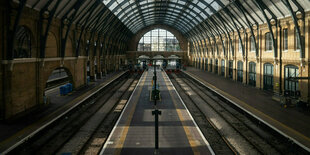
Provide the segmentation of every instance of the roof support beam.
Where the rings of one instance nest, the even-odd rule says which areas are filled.
[[[80,49],[82,36],[85,30],[86,26],[86,25],[88,22],[90,18],[98,4],[97,5],[97,1],[90,7],[89,12],[87,16],[85,22],[84,20],[84,24],[83,24],[81,29],[80,32],[77,45],[76,52],[76,56],[77,58],[80,54]]]
[[[245,51],[242,40],[239,28],[238,28],[236,23],[234,19],[235,18],[230,11],[226,8],[224,10],[225,12],[230,18],[233,23],[234,26],[238,34],[239,41],[241,45],[242,53],[243,58],[245,55]],[[234,56],[234,53],[233,54]]]
[[[277,36],[277,28],[276,30],[276,34],[273,32],[272,26],[276,26],[277,27],[277,19],[276,17],[271,10],[267,7],[263,1],[254,0],[255,3],[258,7],[262,13],[267,22],[268,27],[271,35],[272,37],[273,46],[274,56],[275,62],[278,56],[277,51],[277,39],[274,37]],[[267,14],[266,16],[265,10],[267,10],[272,17],[271,19],[268,19]],[[274,24],[271,23],[272,19],[274,23]]]
[[[7,32],[7,41],[8,39],[7,45],[8,43],[7,50],[6,59],[8,60],[12,60],[14,56],[13,56],[14,40],[16,38],[14,38],[18,27],[22,12],[26,4],[27,0],[20,0],[19,4],[16,10],[17,12],[15,19],[13,23],[13,27],[11,29],[11,16],[8,17],[7,26],[8,27]],[[11,4],[12,2],[11,0],[7,0],[6,2],[8,7],[8,14],[11,14],[13,9]]]
[[[296,0],[292,0],[292,1],[297,7],[298,9],[295,13],[293,10],[291,5],[288,0],[282,0],[282,1],[288,9],[289,10],[293,20],[297,34],[298,34],[297,39],[299,39],[300,53],[300,58],[303,59],[305,58],[305,42],[304,35],[301,35],[301,31],[299,26],[298,23],[298,19],[296,15],[297,12],[301,13],[301,15],[300,20],[301,18],[303,25],[304,30],[305,28],[305,22],[304,17],[305,19],[305,14],[304,10]],[[304,32],[305,34],[305,29]]]
[[[248,18],[245,13],[246,10],[245,9],[241,3],[240,4],[239,0],[236,0],[234,4],[235,4],[235,5],[239,10],[242,14],[246,20],[246,22],[249,28],[250,28],[251,34],[252,35],[251,39],[253,38],[254,42],[256,57],[258,58],[259,55],[258,48],[256,40],[254,33],[253,27],[251,26],[253,26],[250,22]],[[251,42],[251,40],[249,41]]]
[[[39,23],[40,41],[40,58],[45,58],[45,53],[46,43],[50,26],[51,26],[51,23],[57,8],[61,1],[62,0],[57,0],[56,4],[54,6],[51,11],[48,11],[48,7],[49,7],[53,0],[49,0],[45,5],[40,11]],[[48,12],[47,23],[45,29],[44,28],[43,23],[45,19],[44,17],[46,14],[46,12]]]
[[[78,11],[82,5],[85,1],[85,0],[83,1],[77,1],[71,9],[71,10],[73,9],[75,10],[71,17],[70,16],[68,20],[67,17],[68,16],[63,16],[63,18],[61,20],[61,57],[65,57],[65,52],[67,40],[69,32],[73,23],[74,19],[75,18]],[[63,33],[65,30],[66,27],[66,31],[64,36],[63,37]],[[65,14],[67,15],[69,11],[66,13]]]

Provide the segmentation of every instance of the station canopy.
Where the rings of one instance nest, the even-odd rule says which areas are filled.
[[[18,3],[26,2],[26,6],[59,18],[65,23],[73,23],[90,31],[95,30],[105,36],[116,36],[124,40],[130,39],[133,34],[150,25],[159,24],[167,25],[178,30],[186,37],[190,39],[194,36],[199,36],[202,38],[216,36],[241,29],[247,28],[274,20],[290,16],[298,13],[303,14],[310,9],[310,0],[26,0],[12,0]]]
[[[226,33],[225,30],[232,31],[236,29],[248,27],[252,25],[266,23],[267,20],[271,18],[282,18],[290,15],[290,12],[285,0],[104,0],[103,2],[127,27],[134,33],[147,26],[155,24],[163,24],[168,25],[177,29],[184,34],[191,35],[187,33],[200,33],[199,29],[202,30],[207,29],[209,35],[212,35]],[[308,0],[288,0],[288,2],[294,11],[309,9],[310,4]],[[263,9],[266,14],[267,18],[264,17]],[[194,28],[198,29],[197,31],[191,32]],[[224,24],[228,25],[225,28]]]
[[[221,9],[221,5],[225,5],[229,4],[229,0],[222,0],[220,1],[212,0],[152,0],[103,0],[104,4],[134,33],[146,26],[154,24],[166,24],[175,27],[183,33],[192,29],[196,25],[203,21],[215,12]]]

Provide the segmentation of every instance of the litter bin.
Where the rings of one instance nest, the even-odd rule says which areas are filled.
[[[67,84],[68,89],[68,93],[72,92],[73,88],[72,89],[73,85],[70,83]]]
[[[69,93],[69,86],[67,85],[63,86],[65,87],[65,95]]]
[[[66,87],[65,86],[61,86],[60,89],[60,95],[66,95]]]

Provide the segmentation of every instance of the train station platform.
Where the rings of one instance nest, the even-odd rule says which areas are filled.
[[[149,68],[149,71],[144,72],[140,80],[128,102],[119,119],[113,129],[100,154],[154,154],[155,149],[155,131],[154,122],[155,118],[152,114],[154,107],[154,102],[150,100],[150,93],[152,86],[153,70]],[[157,71],[157,76],[161,98],[156,107],[163,113],[159,117],[159,147],[158,154],[213,154],[213,152],[207,141],[204,137],[191,116],[179,95],[172,84],[165,72]]]
[[[182,71],[192,77],[230,101],[237,106],[246,111],[251,115],[255,117],[269,126],[292,140],[296,143],[299,144],[307,150],[310,151],[310,115],[309,111],[299,110],[296,108],[289,107],[287,108],[282,107],[278,102],[272,99],[272,94],[259,89],[236,82],[210,72],[200,70],[192,67],[188,67],[186,71]]]
[[[37,131],[38,129],[43,127],[50,122],[55,119],[61,114],[69,110],[78,104],[84,99],[100,89],[104,87],[109,83],[126,73],[125,71],[119,71],[108,74],[101,79],[91,82],[87,85],[64,96],[60,96],[59,87],[49,90],[45,92],[50,99],[50,103],[41,107],[26,115],[21,119],[16,120],[12,122],[0,122],[0,154],[7,149],[17,143],[23,140],[26,140],[29,135]]]

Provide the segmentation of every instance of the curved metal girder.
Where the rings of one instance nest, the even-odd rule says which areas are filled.
[[[13,58],[14,39],[17,29],[21,16],[23,10],[26,4],[27,0],[21,0],[19,4],[17,9],[17,13],[13,24],[13,28],[12,29],[10,28],[11,22],[11,16],[8,17],[8,23],[7,21],[8,26],[7,33],[8,33],[7,38],[8,42],[6,43],[8,44],[7,49],[6,59],[8,60],[12,60]],[[7,1],[7,3],[9,14],[11,14],[13,8],[12,7],[10,3],[11,3],[11,1]]]
[[[95,3],[90,7],[89,11],[90,9],[90,11],[87,16],[85,22],[84,20],[84,25],[82,25],[81,31],[79,35],[78,41],[77,45],[78,43],[76,50],[76,57],[77,57],[81,54],[79,53],[80,51],[80,47],[82,36],[86,28],[86,25],[88,22],[96,7],[97,7],[96,3]]]
[[[166,19],[177,19],[180,17],[174,16],[171,15],[175,15],[172,13],[176,13],[178,12],[171,11],[168,13],[163,12],[159,11],[155,13],[148,17],[149,19],[149,17],[153,17],[157,15],[164,15],[162,19],[164,19],[161,21],[164,21]],[[192,26],[193,28],[194,26],[194,24],[190,22],[193,20],[184,15],[183,17],[182,15],[182,19],[186,19],[187,24]],[[172,16],[172,17],[167,18],[166,15],[168,15]],[[148,18],[143,18],[145,19],[138,19],[143,21]],[[146,11],[148,12],[144,12],[146,13],[150,13],[153,11]],[[135,25],[136,24],[137,20],[134,21],[136,23],[131,25]],[[186,30],[189,30],[188,26],[187,28],[186,26]],[[195,17],[191,15],[191,17],[195,18]],[[129,28],[131,28],[130,25]],[[198,22],[200,21],[195,21]],[[172,18],[173,16],[174,18]],[[181,20],[180,22],[182,22]],[[174,21],[173,23],[175,23]]]
[[[181,29],[180,28],[184,28],[186,27],[184,27],[180,24],[175,24],[174,27],[177,27],[175,26],[180,27],[179,29],[178,27],[177,30],[179,30],[181,33]],[[171,24],[171,25],[168,23],[170,23],[170,21],[165,22],[167,23],[161,23],[159,22],[155,24],[163,24],[168,25],[168,24],[170,25],[168,26],[173,26],[171,22]],[[154,19],[146,19],[145,22],[151,21]],[[138,25],[143,21],[141,21],[136,24]],[[139,31],[141,28],[143,27],[139,28]]]
[[[61,57],[64,57],[65,56],[65,52],[66,44],[68,36],[71,26],[73,23],[75,16],[76,18],[77,13],[80,8],[84,3],[86,1],[77,1],[72,7],[70,10],[74,10],[74,13],[70,16],[72,17],[68,17],[71,19],[67,19],[67,14],[71,11],[67,11],[61,20],[61,53],[60,51]],[[65,35],[63,38],[63,33],[65,25],[66,25],[67,29],[66,30]],[[69,20],[69,23],[67,24],[65,24],[65,20]]]
[[[255,3],[262,13],[267,22],[268,27],[272,37],[273,44],[274,58],[277,58],[277,42],[275,38],[276,35],[274,33],[272,29],[272,27],[271,20],[273,19],[275,23],[276,27],[277,25],[277,21],[276,17],[271,10],[267,7],[263,1],[254,0]],[[267,10],[268,12],[272,17],[271,19],[268,19],[267,15],[264,10]]]
[[[41,11],[40,10],[39,20],[40,44],[40,58],[45,58],[45,53],[46,43],[50,26],[51,26],[51,23],[57,8],[60,3],[61,0],[57,0],[56,4],[55,4],[51,10],[52,11],[48,11],[48,8],[52,2],[52,0],[49,0],[45,5]],[[47,23],[45,27],[43,25],[44,15],[47,10],[49,13],[47,20]],[[46,28],[45,29],[45,30],[42,29]]]
[[[235,3],[235,5],[243,15],[246,20],[247,24],[250,29],[252,37],[250,37],[254,39],[254,42],[256,57],[260,56],[257,54],[259,54],[256,40],[254,33],[253,27],[252,26],[247,16],[246,15],[245,11],[246,11],[243,6],[239,1],[240,0],[236,0]]]
[[[179,10],[181,13],[182,11],[184,12],[188,15],[194,14],[197,16],[191,19],[192,20],[196,20],[196,18],[199,18],[201,22],[203,20],[205,19],[199,14],[203,13],[205,16],[209,16],[210,15],[206,12],[205,8],[202,8],[196,4],[191,1],[184,0],[180,0],[182,1],[187,4],[185,5],[170,1],[165,1],[164,3],[166,3],[164,10],[167,12],[171,12],[169,11],[174,10]],[[121,7],[129,1],[122,1],[121,3],[117,3],[118,4],[112,11],[115,12],[117,11],[117,16],[124,16],[119,19],[122,21],[126,18],[124,23],[126,23],[127,20],[131,20],[139,16],[139,14],[134,15],[126,16],[124,12],[128,12],[127,10],[132,8],[137,3],[132,3],[127,5],[123,8]],[[154,8],[159,8],[154,4],[163,4],[163,3],[162,1],[152,1],[154,2],[145,3],[141,5],[140,5],[132,10],[130,11],[135,12],[133,11],[138,10],[144,13],[143,11],[146,9]],[[206,8],[211,8],[212,6],[208,3],[203,1],[202,3],[204,4]],[[116,1],[112,1],[107,4],[107,7],[110,7]],[[179,8],[187,9],[191,10],[191,13],[190,12],[186,12],[184,10],[180,9]],[[196,8],[194,9],[190,9],[188,5],[194,6]],[[177,7],[172,7],[169,5],[178,6],[178,8]],[[216,1],[212,3],[218,3],[218,1]],[[157,9],[153,12],[159,11]],[[140,15],[141,19],[142,18],[144,17]],[[197,9],[200,12],[196,12]],[[148,6],[153,6],[151,7],[146,7]],[[172,9],[170,10],[167,9],[169,8]],[[118,11],[120,8],[122,10]],[[143,8],[144,6],[144,9],[140,9]],[[199,23],[199,21],[196,22]]]
[[[298,35],[300,50],[300,57],[301,59],[305,58],[305,40],[303,36],[301,34],[300,28],[298,24],[298,20],[296,14],[298,12],[300,12],[302,15],[303,23],[303,27],[305,27],[305,23],[304,18],[305,18],[305,14],[304,10],[296,0],[292,0],[295,5],[296,5],[298,9],[297,12],[294,12],[291,5],[290,4],[288,0],[282,0],[282,1],[286,6],[290,12],[296,29]]]

